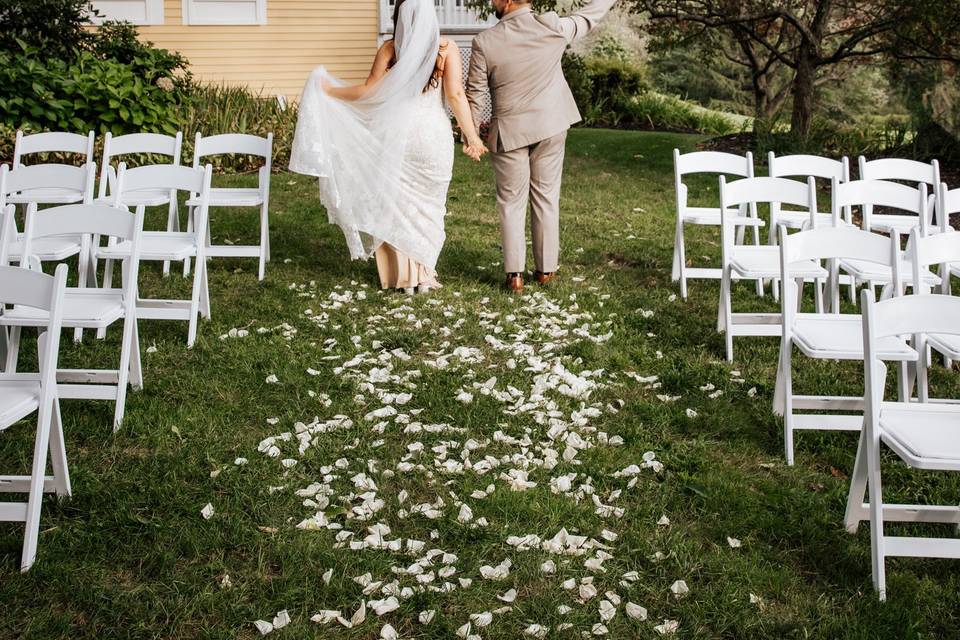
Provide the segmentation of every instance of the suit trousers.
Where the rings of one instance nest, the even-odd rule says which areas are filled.
[[[492,161],[496,176],[498,213],[500,217],[505,270],[508,274],[525,272],[526,250],[525,226],[528,204],[531,205],[531,233],[536,270],[545,273],[556,272],[559,266],[560,232],[559,205],[567,131],[534,144],[509,151],[497,151],[492,154]]]

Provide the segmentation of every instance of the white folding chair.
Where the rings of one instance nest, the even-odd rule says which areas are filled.
[[[142,236],[140,260],[144,261],[177,262],[192,258],[196,261],[193,277],[192,294],[190,300],[163,300],[139,298],[137,304],[137,318],[145,320],[171,320],[188,322],[188,346],[192,347],[196,339],[198,316],[210,319],[210,309],[206,259],[206,228],[208,221],[208,202],[211,186],[212,166],[208,164],[203,169],[166,165],[154,165],[129,169],[124,168],[124,179],[114,194],[112,205],[119,207],[131,207],[130,202],[139,202],[134,208],[142,216],[145,208],[139,192],[161,192],[183,191],[199,194],[194,230],[182,232],[176,231],[143,231]],[[128,240],[117,242],[111,240],[107,247],[99,248],[96,253],[99,258],[107,261],[104,274],[104,286],[109,288],[112,278],[112,260],[126,260],[132,255],[133,243]]]
[[[91,131],[86,135],[61,132],[48,132],[26,135],[21,131],[17,131],[12,167],[14,171],[24,166],[24,156],[47,153],[73,154],[81,156],[83,166],[94,162],[95,133]],[[87,201],[88,196],[86,190],[76,190],[67,185],[51,184],[13,195],[7,200],[11,204],[23,205],[34,204],[41,205],[78,203]]]
[[[833,188],[834,208],[859,207],[863,216],[863,230],[870,231],[909,233],[915,225],[924,237],[928,232],[928,202],[926,185],[922,183],[916,188],[901,184],[882,180],[860,180],[842,184],[835,184]],[[840,268],[858,281],[868,283],[872,290],[878,285],[889,285],[893,280],[890,267],[875,262],[855,259],[844,259],[839,262]],[[914,278],[911,264],[901,254],[900,273],[903,282],[912,285]],[[886,214],[881,215],[871,214],[871,210],[876,206],[908,212],[906,215]],[[941,280],[936,274],[925,271],[922,278],[931,286],[938,286]],[[873,222],[882,217],[891,223],[879,226]],[[897,223],[896,220],[911,221],[913,226]]]
[[[960,188],[950,190],[945,183],[941,183],[938,188],[938,220],[937,231],[942,233],[952,230],[951,218],[960,211]],[[941,293],[950,294],[952,290],[951,276],[960,277],[960,262],[949,263],[940,273],[941,281]]]
[[[862,425],[863,399],[830,395],[794,395],[792,378],[794,345],[805,357],[823,360],[859,360],[863,358],[860,317],[852,314],[840,314],[837,299],[830,313],[802,313],[797,310],[796,296],[798,277],[793,265],[803,260],[828,261],[852,258],[884,265],[893,271],[894,283],[885,287],[884,295],[895,295],[900,289],[900,259],[899,236],[895,231],[890,238],[851,227],[820,227],[792,234],[781,229],[780,249],[781,281],[784,287],[781,304],[783,322],[780,354],[773,405],[774,414],[783,416],[786,459],[791,466],[794,462],[794,430],[859,430]],[[890,360],[912,361],[918,359],[915,351],[903,340],[888,337],[881,345]],[[901,391],[905,391],[907,376],[905,367],[901,372]],[[836,280],[838,270],[830,268],[830,278]],[[835,281],[827,288],[838,295]],[[831,414],[814,413],[826,411]]]
[[[937,187],[940,183],[939,163],[935,160],[930,163],[923,163],[915,160],[888,158],[867,161],[865,157],[859,156],[859,180],[864,181],[897,181],[908,182],[924,188],[924,193],[935,193]],[[873,204],[864,202],[862,210],[863,220],[863,229],[888,233],[895,228],[901,235],[908,235],[914,226],[920,226],[924,231],[924,236],[931,222],[932,211],[926,206],[922,212],[906,209],[906,213],[893,214],[887,213],[874,213]],[[919,214],[923,220],[916,219]]]
[[[224,154],[257,156],[264,159],[264,165],[258,170],[258,188],[212,188],[208,207],[260,208],[260,244],[249,246],[217,244],[210,244],[207,249],[208,258],[229,257],[259,257],[258,278],[262,281],[265,276],[266,263],[270,260],[269,211],[270,182],[272,170],[272,157],[273,133],[264,138],[245,134],[226,134],[204,137],[197,132],[193,165],[195,169],[199,169],[203,158]],[[189,208],[188,229],[193,226],[193,209],[199,204],[195,193],[187,203]],[[185,264],[185,276],[189,271],[189,259]],[[208,234],[212,232],[208,223]]]
[[[684,230],[686,225],[698,225],[721,226],[720,208],[716,207],[695,207],[689,205],[689,190],[684,181],[685,176],[696,174],[714,174],[754,178],[753,155],[748,152],[745,157],[721,152],[694,152],[680,155],[679,149],[674,149],[675,182],[677,214],[672,274],[672,280],[680,282],[681,295],[685,300],[688,294],[687,279],[722,279],[722,268],[712,267],[687,267]],[[764,226],[755,209],[747,208],[739,212],[745,219],[737,232],[737,243],[743,244],[745,226],[753,227],[754,244],[759,245],[759,227]],[[758,283],[757,295],[762,295],[762,283]]]
[[[25,523],[25,529],[20,571],[26,572],[34,563],[36,556],[43,494],[51,491],[63,497],[71,495],[60,408],[57,394],[56,375],[63,302],[67,273],[67,265],[59,265],[54,276],[14,267],[0,266],[0,306],[30,307],[42,310],[48,315],[44,330],[38,343],[39,373],[0,373],[0,432],[37,413],[37,422],[30,476],[0,476],[0,492],[27,494],[27,502],[0,502],[0,521]],[[48,453],[51,459],[53,476],[46,475]]]
[[[24,249],[28,257],[33,242],[65,231],[80,235],[117,238],[131,242],[130,256],[124,262],[123,288],[114,289],[78,287],[65,290],[62,323],[66,328],[102,330],[122,320],[123,332],[118,368],[111,370],[59,370],[57,376],[60,399],[97,400],[112,400],[115,404],[114,431],[120,428],[124,415],[128,383],[138,390],[143,384],[136,310],[137,288],[143,215],[140,210],[134,216],[125,210],[103,205],[66,205],[36,212],[28,222],[24,235]],[[23,327],[44,327],[49,320],[48,313],[43,310],[19,307],[0,315],[0,326],[10,328],[10,341],[5,368],[8,373],[16,371],[21,331]],[[86,251],[96,250],[89,241],[86,245]],[[20,267],[28,267],[28,260],[23,260]],[[119,178],[121,185],[124,179],[122,172]]]
[[[960,405],[903,401],[895,402],[883,400],[887,369],[883,342],[904,335],[941,334],[960,338],[960,299],[938,295],[906,296],[877,303],[869,290],[862,293],[866,417],[850,485],[845,521],[848,531],[855,534],[861,521],[870,520],[873,583],[881,601],[886,599],[885,561],[887,557],[960,558],[960,539],[894,536],[884,534],[885,522],[938,523],[960,524],[960,508],[954,503],[946,506],[884,503],[882,493],[880,445],[884,444],[910,468],[934,471],[960,471]],[[869,489],[869,502],[863,501]]]
[[[805,183],[784,178],[761,177],[744,179],[727,183],[724,175],[719,177],[721,223],[722,279],[718,311],[717,330],[725,333],[727,361],[733,362],[733,340],[735,336],[780,336],[782,323],[780,313],[733,313],[731,295],[733,280],[751,280],[776,279],[780,278],[779,250],[774,245],[756,246],[735,244],[735,238],[737,227],[752,218],[735,214],[735,210],[742,210],[746,207],[756,208],[758,204],[768,204],[771,211],[771,218],[775,219],[781,204],[807,208],[808,223],[813,224],[817,211],[815,182],[812,177]],[[825,278],[828,274],[817,262],[806,260],[792,266],[795,277],[814,280]],[[818,309],[822,309],[820,288],[816,286]]]
[[[805,181],[810,178],[826,180],[831,186],[834,179],[842,184],[850,181],[848,157],[838,160],[812,155],[794,155],[777,157],[771,150],[768,155],[768,172],[770,177],[791,178],[801,178]],[[781,209],[772,213],[771,222],[768,231],[768,243],[775,246],[779,239],[777,226],[783,225],[790,229],[801,229],[808,225],[810,218],[808,211],[791,211]],[[833,225],[833,211],[828,212],[817,212],[814,226]],[[842,222],[848,225],[852,224],[852,212],[848,206],[843,213]]]
[[[151,133],[130,134],[114,137],[109,132],[105,138],[99,187],[98,200],[111,204],[116,187],[118,164],[124,156],[148,154],[169,157],[170,163],[162,166],[181,166],[181,161],[183,136],[181,131],[174,136]],[[177,191],[159,188],[146,188],[135,195],[129,194],[125,206],[134,208],[139,206],[150,207],[168,205],[167,231],[180,231],[180,226]],[[170,261],[163,261],[163,276],[169,275]]]
[[[10,204],[26,201],[25,222],[37,209],[38,202],[32,201],[29,194],[39,192],[56,185],[65,192],[75,192],[81,194],[81,202],[88,203],[92,202],[95,173],[95,166],[92,162],[80,167],[56,164],[45,164],[30,166],[24,166],[11,170],[5,164],[0,169],[0,212],[7,211]],[[33,244],[32,254],[42,261],[59,262],[80,254],[83,248],[81,240],[78,236],[69,234],[61,234]],[[18,236],[10,241],[8,260],[19,260],[22,255],[22,245],[19,232],[14,221],[12,232]],[[87,265],[80,263],[81,277],[85,276]]]
[[[924,273],[931,266],[940,265],[940,272],[945,275],[944,281],[949,280],[950,265],[960,262],[960,234],[949,228],[944,232],[924,237],[920,235],[918,230],[914,229],[910,248],[908,252],[915,273]],[[925,345],[942,354],[945,360],[945,366],[952,367],[952,361],[960,359],[960,336],[932,334],[924,337]],[[928,390],[927,371],[931,363],[929,349],[923,348],[921,352],[922,359],[917,366],[917,377],[918,395],[921,402],[930,402]],[[913,281],[914,294],[930,294],[930,286],[921,279]],[[949,295],[949,289],[943,286],[940,292]]]

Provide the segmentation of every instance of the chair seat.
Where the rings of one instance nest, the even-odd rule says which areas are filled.
[[[863,360],[863,333],[861,316],[852,314],[841,315],[827,314],[797,314],[792,329],[794,342],[806,356],[819,359]],[[880,359],[891,361],[914,361],[919,358],[915,350],[908,346],[905,340],[894,337],[885,337],[878,341]]]
[[[840,260],[840,265],[843,270],[862,281],[886,284],[892,282],[892,269],[883,265],[865,260],[851,259]],[[901,264],[900,272],[903,283],[912,284],[914,280],[914,272],[912,262],[904,260]],[[924,283],[930,286],[938,286],[942,280],[934,273],[926,269],[922,275]]]
[[[170,189],[145,189],[123,193],[122,202],[124,206],[129,207],[145,206],[146,207],[166,205],[170,202]],[[114,196],[103,197],[96,200],[101,203],[114,204]]]
[[[170,260],[177,261],[196,256],[197,250],[196,236],[192,233],[184,232],[144,232],[141,241],[141,259],[154,261],[163,260]],[[130,255],[132,247],[131,241],[123,241],[115,245],[101,248],[98,252],[98,258],[105,259],[121,259]]]
[[[801,229],[809,222],[810,218],[809,213],[800,211],[780,211],[777,217],[777,225],[793,229]],[[817,213],[815,216],[815,224],[818,226],[833,226],[833,217],[831,213]],[[852,226],[841,217],[840,222],[841,226]]]
[[[32,189],[9,196],[6,201],[10,204],[40,204],[44,205],[48,204],[53,205],[78,203],[83,201],[84,194],[73,189],[59,188],[40,188],[36,189]]]
[[[734,247],[730,262],[731,269],[740,276],[749,279],[777,277],[781,276],[779,247],[770,245],[758,246],[739,245]],[[814,261],[805,259],[790,266],[790,273],[799,278],[827,278],[829,274]]]
[[[254,207],[263,205],[263,196],[259,189],[251,188],[212,188],[210,194],[208,205],[213,206]],[[200,202],[199,198],[192,198],[187,201],[187,206],[198,206]]]
[[[5,380],[3,374],[0,374],[0,430],[4,430],[37,410],[39,406],[40,386],[39,381]]]
[[[887,214],[873,215],[870,222],[871,230],[889,234],[893,229],[902,235],[909,235],[913,228],[919,226],[920,222],[919,216],[913,215]]]
[[[41,261],[57,262],[65,260],[80,253],[82,244],[80,238],[76,236],[52,236],[35,239],[31,244],[31,253]],[[22,257],[22,242],[18,240],[11,243],[9,247],[9,259],[16,261]]]
[[[898,403],[889,402],[882,405],[879,419],[882,440],[910,465],[919,468],[947,470],[953,469],[960,470],[960,406],[946,404]]]
[[[85,289],[67,289],[63,300],[63,326],[71,328],[86,328],[93,329],[106,328],[124,316],[123,296],[121,292],[101,289],[89,288]],[[0,324],[9,326],[11,325],[37,327],[47,326],[49,319],[48,312],[30,307],[18,306],[0,316]]]
[[[688,207],[684,209],[683,218],[684,222],[692,224],[720,226],[721,222],[721,217],[719,209],[712,208]],[[742,221],[737,222],[743,226],[752,226],[761,227],[765,226],[765,222],[759,218],[743,217]]]

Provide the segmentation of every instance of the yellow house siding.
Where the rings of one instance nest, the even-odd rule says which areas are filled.
[[[161,47],[178,51],[189,59],[192,71],[198,80],[209,83],[243,85],[267,95],[282,95],[294,99],[298,98],[309,72],[321,63],[337,76],[350,81],[365,79],[376,50],[378,31],[378,0],[267,0],[267,25],[184,25],[182,18],[182,0],[165,0],[164,25],[139,27],[141,37]]]

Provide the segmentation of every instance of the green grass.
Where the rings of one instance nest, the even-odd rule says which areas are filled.
[[[585,314],[566,330],[588,324],[591,336],[614,332],[609,342],[547,337],[536,329],[560,316],[535,298],[516,299],[500,291],[499,237],[490,167],[459,160],[450,193],[447,245],[438,269],[446,288],[420,299],[376,292],[374,265],[348,262],[340,231],[327,225],[312,180],[286,174],[273,176],[273,258],[266,282],[258,284],[253,261],[212,263],[213,321],[203,324],[196,348],[185,349],[185,325],[143,323],[147,388],[130,396],[126,425],[114,436],[109,403],[63,403],[74,498],[44,505],[38,562],[27,576],[18,574],[21,527],[0,524],[0,638],[254,638],[254,622],[288,609],[293,622],[270,638],[376,638],[387,621],[405,638],[448,639],[474,614],[506,606],[495,596],[515,587],[518,599],[477,634],[486,639],[518,639],[531,622],[553,627],[548,637],[577,637],[598,622],[598,601],[608,589],[648,609],[651,620],[637,623],[620,611],[608,625],[610,639],[649,638],[663,619],[679,620],[679,638],[950,638],[960,629],[960,578],[950,560],[889,560],[889,603],[878,604],[871,587],[868,530],[848,535],[841,522],[856,443],[853,434],[799,434],[795,468],[783,464],[781,424],[770,412],[777,344],[771,339],[738,339],[736,366],[723,363],[721,337],[714,331],[717,284],[694,281],[690,301],[670,300],[676,289],[669,280],[673,227],[672,148],[692,149],[696,137],[577,129],[570,136],[563,200],[563,277],[542,294],[569,314]],[[588,403],[602,409],[580,432],[597,445],[549,471],[541,466],[549,418],[504,414],[500,403],[477,392],[470,405],[455,401],[460,388],[497,376],[500,391],[512,385],[528,396],[536,373],[506,366],[509,355],[484,342],[501,322],[500,341],[529,330],[528,342],[546,359],[550,340],[569,371],[604,370]],[[337,475],[327,517],[364,537],[365,527],[381,521],[392,528],[389,538],[412,538],[457,555],[455,576],[473,579],[472,587],[402,598],[399,610],[349,630],[308,620],[323,608],[355,612],[363,597],[356,575],[413,585],[413,578],[393,576],[391,566],[408,567],[418,556],[335,547],[335,531],[300,531],[295,525],[313,514],[294,493],[329,474]],[[399,348],[413,356],[409,362],[392,359],[396,376],[418,368],[412,401],[399,410],[423,409],[412,421],[447,424],[463,432],[410,434],[393,422],[377,434],[363,416],[382,405],[352,377],[333,372],[357,354]],[[618,533],[603,573],[593,573],[600,595],[581,606],[561,582],[590,575],[581,558],[515,550],[505,543],[509,535],[553,536],[561,527],[597,539],[604,528]],[[488,473],[443,474],[429,449],[445,442],[454,461],[470,437],[485,445],[470,457],[527,456],[533,490],[513,493],[498,474],[519,465],[517,457]],[[957,484],[950,479],[909,473],[894,463],[886,467],[884,489],[888,500],[933,499],[956,503]],[[260,440],[341,413],[354,421],[349,429],[319,435],[303,456],[288,442],[278,460],[257,452]],[[804,364],[797,390],[858,393],[862,383],[858,365]],[[385,506],[367,522],[347,521],[340,498],[355,491],[350,478],[362,471],[374,480]],[[606,503],[625,509],[622,517],[600,518],[591,501],[550,493],[550,479],[573,472]],[[30,424],[0,433],[0,463],[5,472],[26,469],[31,445]],[[214,213],[214,236],[243,242],[256,235],[251,217]],[[423,363],[461,345],[481,348],[482,363],[436,370]],[[113,356],[118,330],[104,343],[62,348],[65,365]],[[660,475],[644,469],[633,488],[611,474],[641,460],[650,449],[666,467]],[[719,254],[715,229],[692,232],[687,255],[696,261]],[[167,294],[189,290],[180,278],[162,281],[150,265],[142,290]],[[415,441],[423,441],[422,470],[390,473]],[[548,390],[547,397],[565,422],[583,403]],[[446,504],[437,520],[398,512],[439,498]],[[479,567],[512,559],[511,574],[501,582],[483,580]],[[490,522],[484,529],[457,523],[458,499]],[[773,308],[744,285],[735,288],[738,307]],[[366,298],[324,311],[333,293],[365,291]],[[626,377],[626,371],[661,377],[662,389],[650,390]],[[935,388],[957,393],[955,379],[938,369]],[[218,337],[236,326],[250,328],[250,337],[221,341]],[[497,430],[531,442],[525,446],[492,441]],[[684,599],[673,598],[669,586],[683,578],[691,589]],[[538,566],[550,557],[558,564],[556,575],[543,575]],[[437,609],[432,625],[418,624],[418,611]],[[604,446],[598,432],[623,438],[623,446]],[[497,490],[485,500],[469,497],[492,482]],[[699,388],[709,383],[724,393],[715,400]],[[631,587],[619,585],[628,570],[639,574]],[[199,512],[209,501],[217,513],[208,521]],[[272,329],[286,322],[297,329],[291,336]],[[730,549],[726,536],[742,539],[742,549]],[[291,470],[279,464],[286,457],[300,460]],[[683,396],[666,405],[655,394]],[[322,469],[346,458],[348,469]],[[560,603],[574,608],[563,617],[555,609]],[[226,573],[234,586],[220,588]]]

